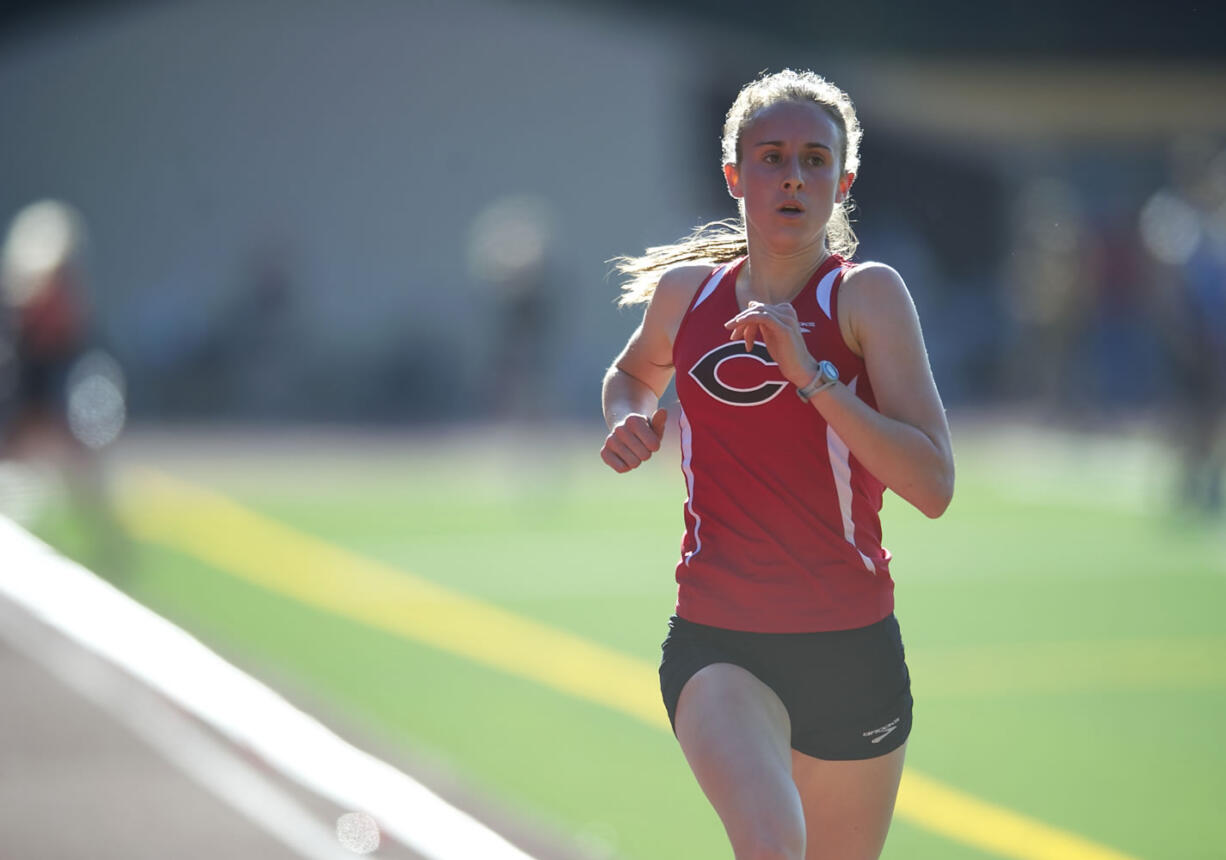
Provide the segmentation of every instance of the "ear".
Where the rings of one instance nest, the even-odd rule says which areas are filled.
[[[731,196],[738,199],[743,198],[744,194],[740,187],[739,170],[736,164],[732,163],[724,163],[723,170],[728,191]]]
[[[835,198],[835,203],[842,203],[847,197],[849,193],[856,176],[854,172],[844,172],[838,183],[838,187]]]

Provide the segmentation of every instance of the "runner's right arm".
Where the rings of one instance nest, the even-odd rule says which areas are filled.
[[[603,413],[610,431],[601,450],[601,458],[617,472],[623,473],[635,468],[658,450],[667,418],[667,411],[657,406],[673,375],[672,345],[681,321],[697,288],[711,272],[711,267],[694,265],[671,269],[664,274],[649,302],[642,321],[604,377],[602,392]]]

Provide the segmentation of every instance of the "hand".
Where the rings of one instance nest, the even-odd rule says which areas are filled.
[[[744,339],[747,351],[751,351],[754,343],[760,337],[785,378],[797,387],[801,387],[812,380],[817,371],[817,362],[808,351],[795,310],[790,303],[768,304],[750,300],[746,309],[724,324],[731,331],[730,340]]]
[[[651,457],[652,453],[659,450],[667,417],[667,410],[659,407],[649,421],[644,415],[636,413],[629,415],[616,425],[608,435],[601,450],[601,459],[618,473],[625,473],[635,468]]]

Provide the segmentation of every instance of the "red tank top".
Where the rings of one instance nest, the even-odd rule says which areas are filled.
[[[856,628],[877,622],[893,611],[893,584],[888,571],[890,555],[881,545],[880,512],[884,485],[865,470],[813,406],[800,401],[760,341],[747,353],[743,341],[730,342],[724,324],[739,312],[734,285],[743,259],[719,267],[700,286],[681,323],[672,349],[681,408],[682,467],[688,489],[681,560],[677,567],[678,615],[690,621],[731,629],[761,632],[810,632]],[[810,353],[835,364],[844,383],[871,407],[877,408],[863,360],[846,347],[837,320],[839,285],[852,264],[832,254],[793,301]]]

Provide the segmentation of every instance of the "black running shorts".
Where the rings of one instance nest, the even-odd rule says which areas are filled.
[[[732,663],[753,673],[779,696],[791,717],[792,747],[803,754],[826,760],[861,760],[881,756],[903,745],[911,730],[913,701],[899,626],[893,613],[874,625],[850,630],[809,633],[750,633],[700,625],[675,616],[670,619],[668,636],[663,643],[660,676],[662,695],[675,731],[676,709],[683,687],[701,668],[714,663]]]

